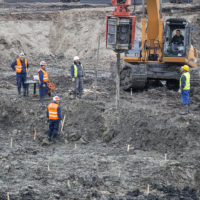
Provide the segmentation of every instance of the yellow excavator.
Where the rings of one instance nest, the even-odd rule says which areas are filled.
[[[143,18],[141,19],[142,27],[141,41],[135,41],[133,47],[126,51],[124,58],[125,64],[120,74],[121,87],[125,90],[132,88],[144,88],[147,84],[149,80],[165,80],[168,87],[179,87],[180,67],[186,64],[190,67],[191,79],[191,84],[199,82],[198,55],[197,49],[193,46],[191,37],[194,29],[190,23],[185,18],[169,18],[164,23],[161,10],[161,4],[160,0],[146,0],[146,4],[143,0]],[[130,0],[116,0],[119,6],[125,5]],[[108,31],[107,40],[107,47],[112,40],[112,34],[109,35],[109,27],[107,27]],[[145,7],[146,5],[147,17],[145,17]],[[117,36],[115,41],[120,37]],[[130,32],[126,34],[131,34],[131,30]],[[135,27],[129,27],[133,29]],[[115,33],[119,34],[119,31]]]

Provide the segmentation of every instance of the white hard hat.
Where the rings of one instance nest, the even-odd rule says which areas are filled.
[[[19,55],[19,57],[25,57],[25,55],[22,51]]]
[[[40,64],[40,66],[46,66],[47,65],[45,61],[41,61]]]
[[[53,101],[60,101],[60,97],[56,96],[54,96],[53,99]]]
[[[74,61],[79,60],[79,58],[80,57],[76,56],[74,57]]]

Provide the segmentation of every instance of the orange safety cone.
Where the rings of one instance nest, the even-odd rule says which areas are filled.
[[[36,130],[34,130],[34,140],[36,140]]]

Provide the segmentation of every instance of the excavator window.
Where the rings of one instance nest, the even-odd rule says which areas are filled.
[[[127,3],[126,2],[126,0],[117,0],[117,4],[120,5]]]
[[[172,57],[176,56],[181,57],[185,56],[185,26],[181,25],[182,26],[178,25],[174,24],[175,25],[167,25],[165,31],[164,49],[164,52],[165,56],[169,57],[172,56]]]

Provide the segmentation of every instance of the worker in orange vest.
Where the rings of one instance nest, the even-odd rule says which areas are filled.
[[[47,65],[45,61],[41,61],[40,63],[40,67],[42,68],[39,69],[37,75],[38,73],[39,86],[40,100],[43,105],[44,103],[43,98],[44,100],[44,98],[47,94],[48,90],[48,86],[47,84],[49,81],[48,75],[46,71],[46,67]]]
[[[60,97],[56,96],[54,97],[53,98],[53,103],[51,103],[48,105],[47,116],[49,120],[49,124],[48,139],[50,141],[54,141],[52,142],[56,143],[56,138],[58,134],[59,130],[59,123],[61,119],[62,121],[61,110],[61,109],[59,105],[60,103]]]
[[[26,60],[25,55],[23,52],[19,54],[19,58],[14,61],[11,65],[11,69],[12,67],[13,71],[16,71],[16,79],[18,91],[18,96],[20,99],[21,95],[21,86],[23,86],[24,92],[23,90],[23,94],[25,97],[25,92],[26,86],[25,82],[27,77],[27,74],[29,66],[27,59]]]

